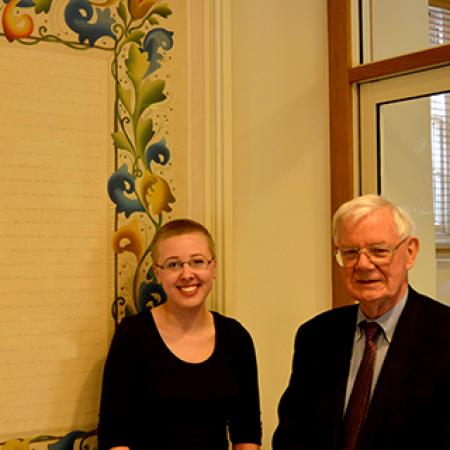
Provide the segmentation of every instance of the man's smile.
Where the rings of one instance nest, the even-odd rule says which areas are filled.
[[[359,284],[368,285],[380,282],[382,280],[376,279],[358,279],[355,281]]]

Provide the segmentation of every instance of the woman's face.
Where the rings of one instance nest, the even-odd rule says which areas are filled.
[[[202,233],[194,232],[170,237],[159,242],[157,250],[157,258],[154,270],[159,283],[163,286],[169,305],[181,308],[195,308],[202,307],[206,298],[211,290],[215,277],[216,261],[212,257],[206,237]],[[202,265],[202,260],[208,262],[204,268],[195,268]],[[189,261],[193,262],[191,267]]]

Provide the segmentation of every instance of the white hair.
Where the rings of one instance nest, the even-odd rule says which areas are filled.
[[[409,214],[402,208],[394,204],[390,201],[378,195],[372,194],[367,194],[355,198],[342,204],[334,214],[332,222],[332,234],[335,245],[338,241],[340,225],[344,219],[350,219],[354,224],[369,214],[379,209],[386,208],[390,210],[399,235],[402,239],[415,234],[415,225]]]

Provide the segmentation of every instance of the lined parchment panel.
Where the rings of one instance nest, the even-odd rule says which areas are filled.
[[[1,168],[0,191],[0,441],[19,436],[33,436],[44,430],[50,433],[62,433],[70,429],[88,430],[96,427],[102,365],[108,342],[108,328],[111,279],[112,275],[110,246],[111,214],[106,188],[112,150],[108,117],[112,109],[108,96],[110,69],[107,59],[74,52],[61,53],[9,45],[0,47],[0,164]]]

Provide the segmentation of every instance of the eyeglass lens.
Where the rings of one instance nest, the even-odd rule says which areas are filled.
[[[171,260],[166,262],[162,267],[166,269],[174,271],[179,271],[183,269],[184,264],[188,264],[191,269],[196,269],[201,270],[206,269],[209,265],[211,261],[207,260],[206,258],[200,257],[195,257],[197,258],[192,258],[186,261],[176,260]]]

